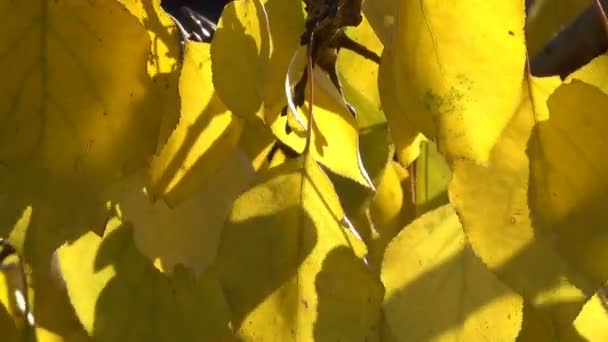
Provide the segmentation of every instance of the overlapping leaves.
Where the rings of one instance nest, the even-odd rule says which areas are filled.
[[[94,338],[98,340],[350,340],[510,340],[601,339],[607,332],[594,323],[606,319],[599,287],[606,282],[605,185],[603,110],[608,105],[605,56],[597,59],[562,83],[558,78],[537,79],[526,76],[523,1],[455,2],[448,6],[438,1],[366,1],[362,25],[346,30],[352,38],[383,56],[380,66],[349,51],[340,51],[337,65],[345,99],[319,69],[314,71],[314,103],[306,102],[297,112],[284,115],[286,73],[293,84],[304,70],[304,57],[289,65],[298,50],[306,13],[300,1],[238,0],[226,7],[211,45],[186,42],[180,53],[176,33],[158,2],[120,1],[46,1],[1,12],[0,66],[6,71],[0,110],[0,227],[33,271],[28,278],[39,340]],[[548,1],[527,33],[530,49],[567,16],[551,18]],[[14,336],[25,326],[9,297],[0,297],[0,328]],[[62,275],[48,273],[52,253],[65,240],[57,255]],[[358,111],[354,119],[345,107],[346,100]],[[60,278],[66,285],[40,288]],[[3,270],[0,286],[10,285]],[[14,225],[22,215],[28,223]]]

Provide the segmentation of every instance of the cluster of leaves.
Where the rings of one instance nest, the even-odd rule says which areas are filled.
[[[314,71],[314,102],[295,114],[279,115],[286,103],[285,78],[295,80],[304,67],[299,41],[306,15],[301,1],[269,0],[237,0],[226,6],[211,44],[186,42],[182,49],[177,31],[157,0],[1,2],[0,66],[4,72],[0,90],[0,232],[18,251],[27,279],[19,282],[18,270],[4,265],[0,277],[0,337],[4,342],[36,338],[41,341],[225,341],[421,341],[432,340],[551,341],[608,340],[608,321],[599,289],[608,278],[608,216],[603,204],[608,198],[608,162],[601,155],[607,144],[603,135],[608,126],[608,56],[601,56],[565,79],[531,77],[526,68],[526,52],[538,50],[549,34],[575,14],[587,1],[546,1],[530,15],[526,34],[524,1],[451,1],[378,0],[365,2],[363,23],[347,34],[383,56],[380,66],[346,50],[339,53],[338,68],[346,99],[359,113],[354,119],[324,73]],[[33,328],[23,314],[23,296],[34,317]],[[568,3],[567,15],[555,16],[557,3]],[[293,159],[285,146],[300,155]]]

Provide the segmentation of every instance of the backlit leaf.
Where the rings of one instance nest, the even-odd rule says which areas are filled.
[[[228,160],[218,167],[217,172],[209,177],[206,182],[195,188],[189,189],[191,194],[174,207],[168,207],[164,201],[157,201],[153,203],[143,189],[142,177],[133,177],[124,184],[123,196],[119,200],[121,212],[124,220],[134,225],[134,242],[139,250],[152,261],[158,260],[163,270],[170,273],[178,263],[190,268],[196,275],[202,274],[212,263],[217,253],[220,234],[233,202],[253,179],[254,172],[243,152],[235,152],[227,156]]]
[[[378,64],[359,55],[347,49],[341,49],[338,55],[337,68],[346,100],[354,107],[357,113],[357,121],[361,130],[376,125],[385,123],[386,119],[382,111],[378,86]],[[349,27],[346,31],[347,35],[358,43],[363,45],[379,56],[382,54],[383,47],[370,25],[364,16],[362,23],[355,27]]]
[[[220,279],[232,313],[233,328],[241,339],[252,341],[306,341],[363,340],[377,329],[382,288],[360,258],[366,247],[349,232],[342,223],[344,215],[332,185],[319,166],[310,158],[299,158],[272,169],[262,175],[257,184],[237,199],[223,233],[217,263]]]
[[[0,39],[0,67],[5,70],[0,87],[0,169],[1,200],[0,229],[8,228],[28,204],[34,209],[32,223],[28,232],[25,255],[29,259],[33,253],[47,255],[67,237],[78,234],[77,229],[86,229],[103,222],[105,214],[106,187],[146,164],[156,148],[161,114],[159,104],[172,90],[156,86],[145,69],[151,45],[142,25],[120,4],[114,1],[42,1],[34,3],[5,3],[0,20],[0,30],[4,33]]]
[[[158,143],[158,148],[162,147],[177,124],[179,117],[179,100],[178,88],[179,76],[178,67],[182,54],[179,42],[179,33],[172,20],[161,7],[161,0],[144,1],[136,0],[118,0],[134,15],[147,30],[151,43],[151,52],[148,57],[148,73],[157,85],[167,89],[167,95],[158,99],[157,105],[162,114]]]
[[[473,341],[477,340],[500,341],[513,341],[517,335],[521,325],[522,299],[494,276],[477,257],[467,243],[455,211],[448,205],[427,213],[402,230],[387,248],[382,265],[382,280],[386,290],[383,308],[390,330],[398,341]]]
[[[420,142],[423,137],[419,132],[425,130],[431,130],[433,126],[432,118],[405,112],[400,106],[398,97],[400,94],[395,87],[395,76],[392,68],[393,62],[393,56],[392,45],[386,45],[384,50],[379,68],[378,81],[378,86],[382,105],[389,127],[393,143],[395,144],[396,154],[399,159],[404,165],[408,165],[416,159],[420,152]]]
[[[181,114],[179,123],[175,131],[171,135],[167,143],[152,161],[150,171],[150,193],[154,199],[159,197],[164,199],[171,205],[175,205],[185,198],[208,180],[235,150],[242,130],[242,121],[231,113],[217,96],[212,84],[210,49],[209,44],[189,42],[185,45],[184,64],[180,78]]]
[[[608,146],[604,133],[608,126],[608,119],[605,114],[605,109],[608,104],[608,95],[595,87],[578,80],[574,80],[559,87],[549,99],[550,119],[538,124],[530,141],[528,152],[531,163],[530,186],[530,203],[533,218],[539,227],[556,235],[556,242],[559,252],[580,275],[573,280],[583,289],[591,291],[603,284],[608,277],[608,252],[604,246],[608,240],[605,223],[608,218],[604,204],[608,197],[608,161],[601,157]]]
[[[213,83],[221,99],[234,114],[247,120],[264,119],[263,109],[265,74],[270,56],[270,41],[267,15],[260,0],[242,0],[228,3],[224,8],[211,44],[211,53],[213,77]]]
[[[590,299],[589,299],[576,319],[574,324],[579,333],[589,341],[603,341],[608,340],[608,303],[606,303],[605,294],[603,300],[601,295],[596,294]]]
[[[510,1],[497,0],[480,2],[460,0],[450,2],[449,7],[442,1],[419,1],[401,0],[394,32],[392,66],[396,96],[404,115],[423,117],[436,122],[437,126],[431,128],[424,126],[417,127],[427,137],[438,142],[439,149],[450,160],[457,158],[466,158],[482,163],[488,160],[490,151],[518,105],[524,73],[526,53],[524,41],[524,0]]]
[[[528,205],[528,190],[529,162],[526,153],[526,145],[535,122],[535,110],[531,100],[527,81],[522,94],[522,102],[518,111],[503,133],[497,144],[493,149],[487,166],[480,166],[471,161],[455,161],[453,165],[453,177],[449,189],[450,199],[458,213],[469,241],[474,251],[490,269],[496,273],[499,278],[524,297],[531,305],[531,311],[537,311],[540,320],[547,321],[550,329],[562,338],[572,337],[572,323],[585,300],[585,294],[568,281],[569,270],[568,266],[555,250],[551,236],[533,226]]]
[[[132,239],[132,230],[116,219],[110,222],[103,239],[92,233],[88,233],[69,245],[63,246],[59,251],[60,262],[72,303],[87,332],[97,341],[127,341],[131,340],[176,341],[206,340],[215,341],[227,340],[230,336],[228,325],[228,311],[215,276],[213,272],[208,272],[197,280],[183,268],[179,268],[172,278],[161,273],[142,255],[137,251]]]

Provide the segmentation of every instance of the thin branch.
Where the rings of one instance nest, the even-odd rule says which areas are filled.
[[[542,76],[559,75],[564,77],[586,64],[594,58],[604,53],[608,48],[608,43],[604,26],[597,13],[597,9],[590,5],[587,9],[580,14],[574,21],[560,32],[550,41],[545,46],[542,51],[533,57],[530,62],[531,71],[534,76]],[[608,0],[601,0],[602,7],[608,6]]]
[[[604,27],[607,36],[608,38],[608,19],[601,3],[600,0],[592,0],[593,4],[594,4],[597,11],[600,16],[600,18]]]

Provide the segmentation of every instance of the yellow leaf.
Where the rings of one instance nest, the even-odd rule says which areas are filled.
[[[518,105],[524,73],[526,53],[524,38],[524,0],[510,1],[495,0],[478,2],[461,0],[450,2],[449,6],[438,0],[419,1],[401,0],[393,40],[392,70],[395,78],[394,87],[401,110],[407,115],[423,117],[425,121],[434,120],[437,124],[436,128],[418,127],[427,138],[438,141],[439,149],[450,160],[457,158],[466,158],[482,163],[488,160],[490,151]]]
[[[72,303],[86,331],[97,341],[189,341],[198,340],[221,341],[229,339],[228,312],[214,273],[207,273],[197,280],[183,268],[179,268],[172,278],[161,273],[142,255],[136,249],[131,237],[133,231],[117,220],[110,222],[103,239],[92,233],[88,233],[72,243],[64,246],[59,251],[60,263]]]
[[[387,166],[376,192],[369,204],[369,210],[365,213],[370,224],[371,236],[368,243],[369,252],[368,259],[371,268],[379,273],[380,267],[385,250],[388,244],[399,232],[404,227],[414,219],[414,208],[412,204],[412,196],[410,192],[410,180],[408,172],[401,165],[391,160]],[[360,225],[355,225],[358,229]],[[360,219],[355,222],[359,223]]]
[[[453,163],[453,177],[449,187],[450,199],[458,213],[465,232],[473,250],[492,271],[503,281],[520,294],[532,305],[532,309],[543,311],[538,313],[554,327],[554,332],[562,337],[571,335],[571,324],[585,299],[585,294],[567,280],[570,273],[568,266],[555,250],[551,237],[537,227],[533,226],[528,205],[528,192],[529,162],[526,153],[526,145],[535,122],[535,111],[526,81],[522,96],[522,101],[516,114],[508,125],[492,152],[487,166],[481,166],[471,161],[460,160]]]
[[[402,230],[387,248],[382,265],[382,280],[386,290],[383,308],[390,330],[398,341],[474,341],[478,340],[501,341],[513,341],[520,330],[522,315],[522,299],[494,276],[476,256],[467,243],[455,211],[448,205],[427,213]]]
[[[568,83],[575,79],[583,81],[598,88],[608,95],[608,56],[606,53],[595,58],[590,62],[567,77],[564,83]]]
[[[604,341],[608,340],[608,302],[607,304],[605,294],[603,297],[597,293],[589,299],[576,319],[574,324],[578,332],[589,341]]]
[[[528,77],[530,91],[529,95],[532,100],[532,104],[534,109],[534,114],[536,122],[544,121],[549,119],[549,109],[547,105],[547,101],[549,97],[562,82],[558,75],[551,77]]]
[[[196,275],[203,273],[213,261],[217,253],[220,234],[233,202],[253,179],[254,173],[244,152],[234,152],[227,156],[228,160],[218,167],[217,172],[209,177],[204,184],[190,190],[191,194],[174,207],[169,207],[162,201],[152,202],[149,197],[143,190],[143,178],[137,175],[123,184],[122,197],[116,200],[119,203],[123,220],[133,224],[135,245],[151,261],[158,260],[161,270],[171,273],[178,263],[190,268]]]
[[[270,130],[260,122],[246,122],[243,127],[243,131],[238,144],[241,149],[246,153],[252,164],[253,170],[258,171],[268,165],[268,155],[276,142],[276,139]]]
[[[264,6],[268,15],[268,20],[270,32],[270,36],[272,48],[268,65],[271,66],[265,70],[264,91],[265,122],[269,125],[273,123],[277,120],[281,110],[286,103],[285,92],[285,79],[292,56],[299,46],[299,39],[305,28],[303,2],[299,1],[271,0],[264,0]],[[279,127],[279,132],[284,132],[284,121],[283,126]]]
[[[578,277],[573,279],[579,287],[589,292],[601,285],[608,277],[608,252],[605,247],[608,237],[604,224],[608,218],[604,204],[608,198],[608,161],[601,157],[608,146],[605,137],[605,131],[608,127],[608,119],[605,114],[605,109],[608,104],[608,95],[595,87],[578,80],[574,80],[570,83],[562,85],[549,98],[550,120],[538,124],[530,140],[528,151],[530,158],[530,204],[535,222],[540,228],[556,235],[556,244],[561,255],[567,259],[573,269],[578,273]]]
[[[223,233],[216,266],[232,313],[233,328],[241,339],[252,341],[333,341],[337,340],[360,341],[377,329],[382,288],[360,258],[366,247],[344,226],[344,214],[331,183],[316,162],[309,158],[292,160],[263,174],[257,184],[237,199]]]
[[[429,142],[421,142],[421,152],[415,164],[415,194],[416,216],[420,216],[424,213],[449,203],[447,192],[448,185],[452,177],[452,173],[445,159],[437,150],[436,144]]]
[[[395,20],[396,13],[394,9],[398,8],[395,1],[391,0],[377,0],[373,1],[363,1],[363,11],[371,26],[380,40],[384,45],[388,45],[392,37],[393,27]]]
[[[158,104],[163,115],[160,128],[158,143],[158,148],[162,147],[175,127],[179,118],[179,111],[175,110],[179,107],[178,83],[179,79],[178,66],[181,57],[179,33],[173,21],[162,9],[160,0],[145,1],[133,0],[119,0],[140,22],[147,30],[149,38],[152,43],[151,52],[148,57],[148,73],[154,80],[156,84],[169,90],[166,97],[160,99]]]
[[[226,160],[236,148],[242,129],[242,122],[229,111],[217,96],[212,84],[210,49],[208,44],[201,43],[187,42],[185,46],[185,58],[180,80],[179,88],[182,101],[180,122],[159,154],[151,162],[149,187],[152,198],[163,198],[171,205],[176,205],[208,180]]]
[[[260,0],[242,0],[228,3],[224,8],[211,44],[211,51],[213,83],[219,96],[229,109],[236,115],[247,120],[264,119],[264,113],[263,109],[265,74],[270,59],[270,41],[267,15]]]
[[[13,293],[12,285],[9,279],[10,275],[3,269],[0,273],[0,333],[7,342],[15,342],[24,340],[22,335],[23,319],[18,318],[23,315],[19,311],[14,309],[14,298],[11,296]]]
[[[583,10],[593,3],[588,0],[538,0],[533,2],[528,12],[526,31],[526,43],[531,57],[539,53],[542,49],[552,37],[567,25],[571,23]]]
[[[359,55],[347,49],[341,49],[338,55],[337,68],[346,100],[353,106],[357,113],[357,121],[360,128],[363,129],[385,123],[386,119],[381,109],[380,98],[378,87],[378,64]],[[349,37],[366,47],[380,56],[382,51],[383,47],[366,18],[363,16],[363,21],[356,27],[350,27],[345,31]]]
[[[151,43],[144,28],[122,5],[114,1],[42,1],[32,4],[14,6],[0,17],[0,51],[4,51],[0,66],[5,71],[0,89],[0,159],[0,185],[4,191],[0,201],[0,228],[10,227],[26,205],[32,205],[34,218],[30,236],[45,236],[37,241],[43,244],[31,249],[51,251],[68,237],[78,234],[77,229],[84,229],[103,222],[105,214],[106,187],[138,168],[145,166],[156,148],[161,114],[158,104],[172,91],[155,85],[145,69]]]
[[[420,152],[420,141],[424,138],[419,132],[423,130],[431,130],[433,123],[431,119],[404,112],[400,106],[398,98],[399,94],[396,90],[394,82],[394,74],[392,69],[393,59],[393,54],[391,45],[387,45],[384,50],[379,68],[378,81],[378,88],[383,110],[387,120],[393,143],[395,144],[396,154],[398,158],[404,165],[408,165],[414,161],[418,156]]]

